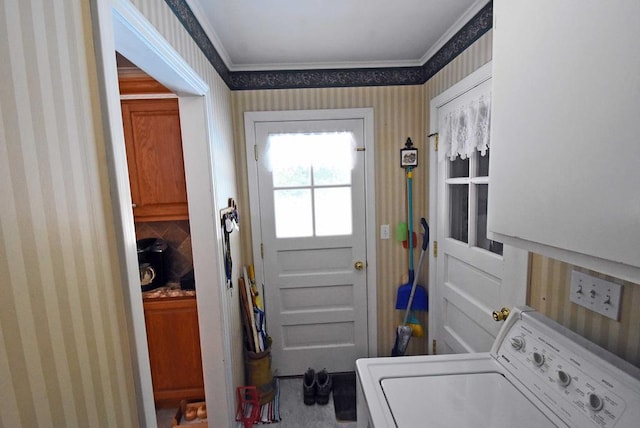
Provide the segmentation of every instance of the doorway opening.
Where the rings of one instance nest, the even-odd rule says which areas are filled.
[[[373,122],[373,109],[319,110],[245,113],[245,127],[253,244],[256,281],[263,286],[265,305],[269,310],[269,328],[272,334],[272,366],[283,376],[301,375],[310,367],[326,368],[330,372],[354,371],[356,358],[377,356],[376,324],[375,233]]]
[[[127,1],[94,0],[92,4],[101,97],[115,227],[117,256],[120,262],[131,348],[135,391],[140,426],[157,427],[142,300],[140,290],[140,278],[122,121],[115,52],[120,52],[156,80],[178,95],[182,139],[190,142],[183,146],[192,244],[195,279],[199,286],[197,304],[206,399],[208,410],[231,427],[234,419],[230,339],[228,331],[229,319],[221,287],[224,282],[220,233],[215,221],[219,208],[217,202],[213,172],[215,168],[211,140],[214,131],[211,94],[208,86],[131,3]]]
[[[122,55],[116,53],[129,177],[132,199],[143,305],[155,406],[160,413],[159,420],[174,416],[181,399],[199,401],[205,398],[195,286],[193,279],[193,261],[179,111],[178,96],[155,80]]]

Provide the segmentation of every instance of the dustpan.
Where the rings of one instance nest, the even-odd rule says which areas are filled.
[[[428,296],[424,287],[420,285],[416,285],[413,301],[410,310],[415,310],[428,311]],[[411,278],[408,283],[399,287],[397,293],[396,306],[395,308],[399,310],[406,310],[410,297],[413,281]]]

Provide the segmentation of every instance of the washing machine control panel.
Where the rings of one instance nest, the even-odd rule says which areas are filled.
[[[546,326],[518,320],[511,327],[494,353],[497,360],[525,385],[527,389],[562,419],[568,422],[570,426],[591,426],[609,428],[614,427],[625,413],[635,413],[637,409],[627,410],[640,405],[637,391],[631,389],[617,378],[618,372],[616,368],[604,361],[597,355],[571,341],[565,342],[562,336]]]

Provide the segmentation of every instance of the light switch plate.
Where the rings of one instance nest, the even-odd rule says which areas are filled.
[[[390,238],[390,228],[389,224],[382,224],[380,228],[380,239],[385,240]]]
[[[622,292],[622,285],[586,274],[578,271],[572,271],[571,278],[570,297],[570,301],[614,320],[619,320],[620,308]]]

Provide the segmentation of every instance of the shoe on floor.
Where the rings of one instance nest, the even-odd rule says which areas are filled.
[[[329,397],[332,390],[332,381],[331,376],[327,373],[326,369],[324,369],[317,373],[317,391],[316,400],[317,404],[322,405],[326,405],[329,401]]]
[[[316,398],[318,387],[318,380],[317,375],[313,369],[309,368],[303,377],[303,401],[305,405],[312,405],[316,403]]]

